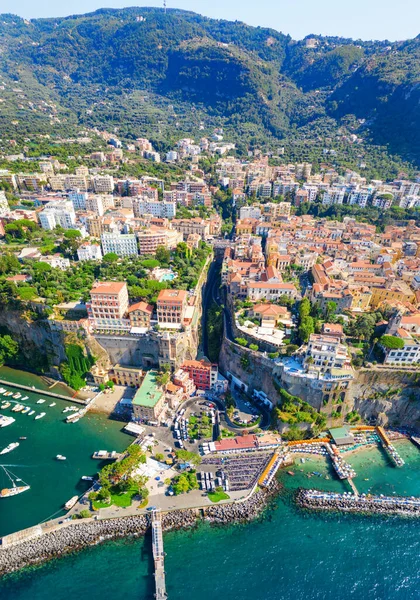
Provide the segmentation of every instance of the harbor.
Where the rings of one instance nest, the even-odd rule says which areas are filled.
[[[57,395],[48,398],[43,381],[38,377],[15,370],[11,375],[22,380],[31,391],[23,391],[3,377],[1,387],[15,394],[20,390],[21,398],[15,399],[10,396],[0,396],[0,405],[4,401],[11,401],[11,406],[0,413],[15,420],[9,425],[0,429],[0,452],[13,444],[20,443],[13,450],[0,456],[0,463],[17,479],[21,479],[31,488],[12,498],[2,498],[0,512],[0,537],[66,514],[64,504],[74,495],[80,496],[89,489],[91,483],[81,477],[94,477],[105,463],[102,459],[92,460],[93,453],[103,448],[113,450],[119,455],[131,443],[132,437],[122,432],[123,424],[109,419],[106,415],[88,412],[78,423],[65,423],[66,413],[74,402],[71,397],[61,400],[58,388]],[[0,489],[11,489],[12,483],[0,467]],[[11,412],[12,405],[19,402],[31,408],[28,412]],[[35,416],[44,412],[46,416],[35,421]],[[39,406],[38,401],[45,398],[45,402]],[[57,456],[64,456],[67,460],[59,460]],[[32,385],[39,391],[34,392]],[[75,414],[76,410],[67,414]],[[8,372],[12,370],[2,368]]]

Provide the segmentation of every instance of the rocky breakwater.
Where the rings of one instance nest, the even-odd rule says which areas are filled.
[[[89,545],[94,545],[104,540],[143,535],[149,526],[148,516],[132,516],[114,519],[81,521],[68,524],[52,532],[46,533],[34,539],[19,542],[15,545],[0,549],[0,576],[22,568],[56,558],[68,553],[78,550]]]
[[[263,511],[268,505],[273,496],[277,494],[280,489],[280,485],[275,479],[269,488],[262,489],[251,495],[246,501],[212,506],[205,509],[204,513],[206,518],[210,523],[217,524],[226,524],[238,522],[245,522],[253,520],[260,516]]]
[[[341,494],[311,490],[299,489],[296,495],[296,500],[298,505],[303,508],[317,510],[325,510],[369,514],[394,515],[420,517],[420,498],[410,497],[397,497],[362,495],[355,495],[348,493]]]

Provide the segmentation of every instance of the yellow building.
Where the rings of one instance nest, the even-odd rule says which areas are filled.
[[[385,303],[393,301],[414,303],[416,302],[414,292],[405,284],[399,281],[399,284],[389,288],[383,287],[372,287],[371,289],[372,295],[370,305],[374,309],[382,303]]]

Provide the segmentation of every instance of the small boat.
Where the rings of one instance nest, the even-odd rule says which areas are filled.
[[[24,409],[24,405],[18,404],[16,404],[15,407],[12,408],[12,412],[19,412],[23,410]]]
[[[13,395],[13,399],[17,399],[21,398],[21,394],[20,393],[16,393]]]
[[[80,478],[84,481],[94,481],[94,477],[88,476],[83,476]]]
[[[43,418],[46,414],[47,413],[43,412],[41,413],[36,416],[35,415],[35,420]]]
[[[20,435],[19,440],[25,440],[28,438],[25,436],[21,436]]]
[[[49,407],[53,407],[56,406],[56,403],[54,402],[50,404]]]
[[[31,410],[28,414],[28,416],[33,416],[31,415],[35,414],[35,410]]]
[[[1,409],[6,409],[10,407],[11,405],[11,403],[10,402],[6,402],[1,405]]]
[[[69,510],[75,506],[75,505],[78,501],[78,496],[73,496],[70,500],[65,503],[64,508],[67,510]]]
[[[8,397],[13,395],[13,392],[9,391],[5,393],[4,396],[8,396]]]
[[[43,399],[39,399],[37,402],[37,404],[44,404],[45,402],[45,400]]]
[[[60,454],[59,453],[56,457],[57,460],[61,461],[65,461],[66,459],[66,457]]]
[[[81,419],[79,417],[76,418],[71,421],[72,423],[76,423]]]
[[[22,399],[22,401],[24,401],[28,399],[29,397],[28,396],[24,396]]]
[[[70,411],[70,409],[71,408],[67,407],[62,411],[62,413],[66,413]]]
[[[292,471],[287,471],[287,474],[291,476],[293,476],[296,474]]]
[[[23,414],[25,414],[29,412],[30,411],[30,407],[26,406],[21,412]]]
[[[301,458],[300,461],[303,465],[306,461],[305,458]]]
[[[12,483],[12,488],[5,488],[0,491],[0,498],[5,498],[14,496],[19,494],[30,489],[30,486],[17,477],[3,466],[2,467],[4,471]],[[16,486],[16,481],[25,484],[22,486]]]
[[[14,442],[12,443],[11,443],[5,448],[1,451],[0,450],[0,455],[6,454],[12,451],[19,446],[19,444],[18,442]]]

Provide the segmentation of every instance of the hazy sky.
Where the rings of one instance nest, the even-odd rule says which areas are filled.
[[[392,41],[415,37],[420,33],[420,0],[253,0],[167,0],[168,7],[190,10],[212,17],[243,21],[252,25],[268,26],[289,34],[297,40],[311,33],[342,36],[365,39],[388,39]],[[123,0],[53,0],[0,0],[0,13],[13,13],[26,18],[66,16],[70,14],[86,13],[102,7],[118,8],[136,5],[135,1]],[[163,6],[163,0],[146,0],[139,6]]]

